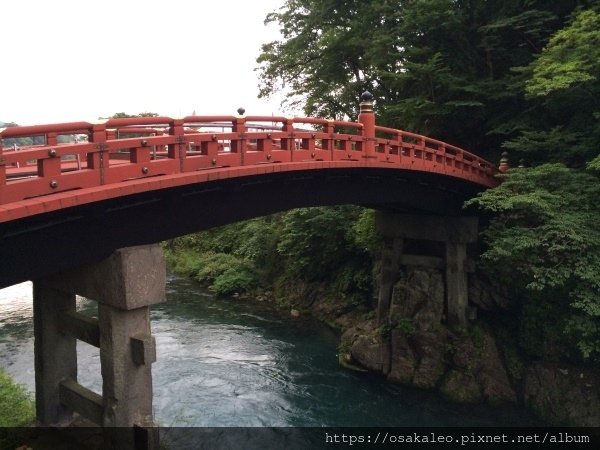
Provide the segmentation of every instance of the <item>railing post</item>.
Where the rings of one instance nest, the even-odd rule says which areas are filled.
[[[239,116],[235,116],[232,122],[232,133],[237,134],[236,138],[231,140],[231,153],[240,153],[241,165],[245,164],[244,158],[246,151],[246,118],[244,114],[246,109],[240,107],[237,111]]]
[[[373,96],[370,92],[366,91],[361,95],[360,112],[357,121],[363,125],[361,133],[364,139],[363,144],[363,158],[373,158],[375,150],[375,118],[373,106]]]
[[[97,152],[91,152],[87,154],[87,160],[88,168],[98,170],[99,176],[99,184],[102,185],[105,183],[105,171],[109,165],[109,157],[107,151],[107,143],[106,145],[107,138],[106,123],[93,124],[89,140],[96,144]]]
[[[289,137],[281,138],[280,146],[282,150],[287,150],[291,153],[290,160],[294,162],[294,152],[296,148],[294,140],[294,119],[288,116],[282,126],[282,131],[288,134]]]
[[[167,148],[167,154],[169,159],[179,159],[179,171],[184,173],[184,158],[186,157],[185,142],[184,119],[173,119],[169,125],[168,135],[175,136],[176,142],[168,145]]]
[[[1,136],[0,137],[0,187],[5,185],[6,183],[6,163],[3,154],[3,144]]]
[[[502,153],[498,170],[501,174],[507,172],[510,167],[509,165],[508,152],[507,153],[506,151]]]

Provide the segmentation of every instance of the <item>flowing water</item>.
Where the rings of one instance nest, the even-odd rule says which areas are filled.
[[[463,407],[445,402],[433,394],[389,384],[379,377],[345,370],[338,366],[336,352],[337,338],[328,328],[307,317],[293,318],[263,303],[238,299],[216,299],[189,280],[170,276],[167,287],[167,302],[152,307],[152,328],[157,344],[157,361],[153,364],[154,412],[156,421],[162,426],[191,427],[437,427],[464,426],[511,426],[535,423],[520,410],[479,407]],[[34,370],[31,283],[24,283],[0,291],[0,367],[34,392]],[[79,383],[101,394],[99,350],[78,341]],[[78,307],[93,315],[96,303],[78,297]]]

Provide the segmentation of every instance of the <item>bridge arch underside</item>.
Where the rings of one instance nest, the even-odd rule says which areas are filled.
[[[117,248],[158,242],[213,227],[300,207],[352,204],[387,210],[434,215],[458,216],[463,213],[462,203],[484,188],[457,178],[426,172],[368,168],[347,168],[309,171],[282,172],[212,181],[141,193],[74,207],[0,224],[1,254],[0,287],[56,274],[62,271],[106,258]]]

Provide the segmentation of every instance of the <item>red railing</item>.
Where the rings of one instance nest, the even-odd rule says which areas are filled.
[[[166,117],[150,117],[115,119],[96,124],[81,122],[7,128],[0,131],[0,142],[16,138],[36,138],[44,143],[25,147],[13,146],[0,147],[0,222],[78,203],[84,189],[94,189],[94,198],[100,198],[99,189],[113,188],[108,197],[173,185],[159,180],[190,174],[206,173],[206,180],[277,171],[346,167],[375,167],[434,172],[463,179],[487,187],[496,185],[495,168],[492,164],[462,149],[418,134],[374,125],[374,115],[367,110],[357,122],[335,121],[317,118],[265,116],[189,116],[179,120]],[[50,200],[60,194],[60,204],[48,205]],[[61,136],[77,140],[67,143],[59,143]],[[147,179],[154,182],[140,188],[140,182]],[[129,186],[134,182],[138,188],[117,190]],[[22,210],[15,216],[15,204]]]

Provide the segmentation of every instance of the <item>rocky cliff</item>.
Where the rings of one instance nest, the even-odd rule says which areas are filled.
[[[393,382],[424,389],[436,389],[447,399],[463,403],[486,403],[493,405],[520,403],[531,409],[546,422],[559,425],[596,426],[600,423],[600,375],[598,371],[542,361],[532,361],[519,354],[518,349],[499,339],[500,332],[491,325],[482,320],[472,320],[466,329],[453,330],[445,325],[444,296],[444,276],[437,269],[408,268],[394,286],[389,317],[378,326],[373,319],[361,321],[345,331],[341,337],[340,360],[342,364],[380,373]],[[506,297],[471,274],[469,282],[469,300],[473,311],[507,314],[511,305]]]

